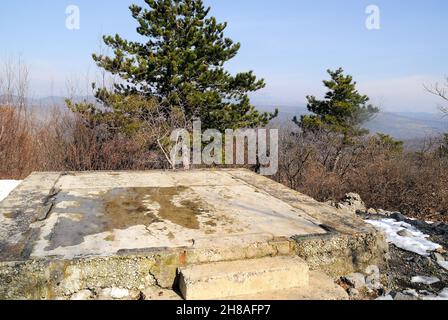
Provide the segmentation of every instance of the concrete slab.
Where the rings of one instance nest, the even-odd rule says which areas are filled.
[[[26,179],[0,203],[0,299],[45,299],[66,298],[88,289],[119,288],[141,292],[155,288],[170,289],[177,285],[177,271],[180,267],[217,262],[264,258],[288,255],[303,258],[312,270],[322,270],[332,275],[341,275],[365,269],[369,264],[381,264],[387,245],[384,236],[355,216],[346,214],[268,179],[246,170],[217,170],[170,171],[54,173],[35,173]]]
[[[0,223],[3,227],[2,247],[7,247],[13,242],[25,241],[20,236],[27,227],[33,229],[34,237],[26,239],[29,250],[29,258],[58,257],[64,259],[70,259],[89,256],[111,256],[122,250],[139,249],[189,247],[199,248],[228,246],[234,243],[251,243],[270,240],[276,237],[289,237],[297,235],[326,234],[325,230],[310,217],[288,204],[241,180],[236,179],[227,172],[115,172],[111,173],[81,173],[53,176],[52,187],[40,210],[44,210],[36,220],[23,222],[11,210],[12,206],[20,211],[24,206],[21,195],[40,188],[42,179],[47,174],[36,174],[22,185],[13,196],[0,206]],[[1,255],[19,259],[14,253],[2,251]],[[17,228],[21,233],[14,233]]]

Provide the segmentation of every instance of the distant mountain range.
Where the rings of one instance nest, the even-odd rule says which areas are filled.
[[[382,133],[390,135],[397,139],[406,140],[420,139],[433,136],[437,136],[444,132],[448,132],[448,117],[444,118],[442,114],[418,112],[380,112],[369,122],[363,126],[368,129],[373,133]],[[279,107],[280,112],[278,118],[273,122],[277,125],[292,120],[294,116],[301,116],[309,113],[305,107]],[[261,106],[258,110],[272,112],[275,107],[265,106]]]
[[[55,110],[67,111],[68,109],[65,102],[66,98],[61,96],[48,96],[50,97],[38,98],[26,98],[26,104],[38,119],[43,120],[47,119]],[[84,102],[95,103],[96,101],[95,97],[91,96],[76,96],[71,100],[76,103]],[[8,97],[4,95],[0,95],[0,104],[7,104],[11,100],[16,102],[19,101],[17,97]]]
[[[27,98],[26,101],[28,105],[35,107],[44,107],[46,108],[54,106],[57,107],[61,107],[65,106],[65,102],[66,98],[61,96],[47,96],[49,97],[37,98]],[[96,101],[95,97],[91,96],[77,96],[72,99],[75,102],[80,102],[85,101],[94,103]],[[4,104],[9,98],[17,102],[18,98],[14,96],[10,98],[4,95],[0,95],[0,103]]]
[[[448,117],[443,119],[442,114],[418,112],[420,113],[410,112],[380,112],[376,117],[364,126],[373,133],[378,132],[391,135],[397,139],[404,140],[422,139],[431,136],[437,136],[444,132],[448,132]],[[57,96],[34,99],[27,99],[28,105],[30,105],[41,114],[45,114],[54,108],[65,108],[65,98]],[[272,122],[276,125],[283,125],[287,122],[292,120],[294,116],[300,116],[308,113],[307,109],[302,105],[297,107],[279,107],[280,112],[278,118]],[[92,96],[79,96],[72,99],[76,102],[85,101],[95,103],[96,99]],[[267,111],[272,112],[275,108],[272,106],[256,106],[261,111]],[[5,97],[0,95],[0,103],[4,103]]]

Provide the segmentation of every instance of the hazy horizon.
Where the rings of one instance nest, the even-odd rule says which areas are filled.
[[[257,76],[266,79],[267,87],[251,96],[255,105],[302,106],[306,104],[306,95],[322,96],[325,91],[321,81],[327,78],[326,69],[344,68],[358,83],[359,91],[371,97],[372,102],[385,111],[402,112],[425,112],[436,113],[441,101],[424,90],[424,86],[443,81],[443,77],[448,71],[446,56],[448,44],[443,41],[448,24],[442,13],[448,10],[448,3],[442,0],[422,1],[410,1],[406,4],[382,0],[374,1],[380,10],[380,30],[368,30],[364,24],[367,18],[366,9],[373,2],[360,0],[329,0],[307,1],[285,0],[274,2],[249,0],[243,1],[231,1],[206,0],[205,4],[211,6],[211,14],[219,20],[229,22],[225,35],[242,44],[240,52],[227,66],[230,72],[253,70]],[[83,94],[88,91],[90,82],[96,81],[98,71],[91,58],[91,54],[99,51],[100,35],[120,33],[125,38],[136,39],[135,24],[127,8],[132,3],[142,4],[142,0],[98,1],[77,0],[56,2],[49,0],[37,2],[29,0],[19,0],[2,4],[0,15],[0,28],[5,31],[0,34],[0,41],[7,44],[8,49],[0,49],[0,58],[20,55],[29,66],[31,84],[29,96],[35,98],[67,95],[67,82],[76,85]],[[67,16],[66,7],[73,4],[80,8],[80,30],[68,30],[65,25]]]

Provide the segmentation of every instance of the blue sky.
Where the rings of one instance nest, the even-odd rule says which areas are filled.
[[[326,76],[325,69],[342,67],[358,81],[360,91],[370,96],[383,110],[436,112],[438,100],[425,92],[422,85],[444,80],[444,75],[448,74],[448,41],[446,41],[448,0],[368,0],[204,0],[212,9],[211,14],[229,23],[226,35],[242,43],[240,54],[226,66],[232,72],[254,70],[258,76],[265,78],[268,87],[252,97],[256,104],[287,106],[303,106],[307,94],[321,95],[324,91],[321,82]],[[0,5],[0,58],[13,55],[21,55],[31,68],[31,96],[67,95],[67,81],[75,82],[83,89],[98,72],[91,59],[91,53],[98,51],[101,35],[118,33],[126,38],[135,38],[135,24],[127,8],[131,3],[142,3],[142,0],[4,0]],[[381,26],[380,30],[369,30],[365,27],[366,7],[372,3],[380,8]],[[70,31],[65,27],[66,7],[73,4],[80,7],[80,30]]]

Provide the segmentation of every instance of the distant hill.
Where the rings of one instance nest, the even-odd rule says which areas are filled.
[[[406,140],[420,139],[432,136],[437,136],[444,132],[448,132],[448,118],[443,118],[441,114],[427,113],[422,112],[418,113],[408,112],[381,112],[363,127],[368,129],[373,133],[379,132],[390,135],[397,139]],[[279,107],[280,112],[278,118],[273,121],[273,125],[280,125],[286,121],[291,121],[293,117],[303,115],[308,113],[307,108],[298,106],[300,107]],[[262,111],[272,111],[276,108],[268,106],[260,106],[258,109]]]
[[[437,136],[444,132],[448,131],[448,121],[439,114],[423,113],[398,113],[384,112],[379,114],[365,126],[368,129],[373,132],[379,132],[388,134],[398,139],[405,140],[419,138],[423,138],[433,136]]]
[[[403,112],[380,112],[375,118],[364,126],[373,133],[379,132],[390,135],[398,139],[408,141],[406,140],[422,139],[431,136],[437,136],[444,132],[448,132],[448,118],[444,118],[439,114],[419,112],[421,113]],[[38,112],[43,115],[50,113],[54,108],[64,110],[66,110],[65,101],[65,97],[56,96],[52,97],[47,97],[36,99],[28,99],[28,104],[32,106]],[[279,106],[280,113],[278,117],[271,123],[276,126],[281,126],[290,121],[296,116],[307,114],[308,112],[305,106],[299,106],[295,107],[287,106]],[[85,101],[95,103],[96,99],[92,96],[81,96],[73,98],[75,102]],[[276,108],[272,106],[264,106],[260,105],[256,107],[261,111],[266,111],[271,112]],[[4,102],[5,97],[0,95],[0,103]]]
[[[65,102],[66,98],[61,96],[48,96],[50,97],[36,98],[27,98],[26,100],[28,105],[35,108],[38,107],[42,107],[46,108],[51,107],[65,107]],[[73,102],[81,102],[86,101],[92,103],[96,102],[95,97],[91,96],[77,96],[73,98]],[[9,99],[4,95],[0,95],[0,104],[4,104]],[[13,101],[17,101],[19,97],[13,96]]]
[[[68,109],[65,102],[66,98],[61,96],[48,96],[50,97],[38,98],[26,98],[26,104],[28,108],[39,120],[43,120],[48,119],[49,116],[56,111],[60,111],[64,112],[69,110]],[[76,103],[84,102],[95,103],[96,101],[95,97],[91,96],[78,96],[71,99]],[[18,97],[13,96],[12,98],[0,95],[0,104],[6,104],[9,99],[16,102],[18,101]]]

